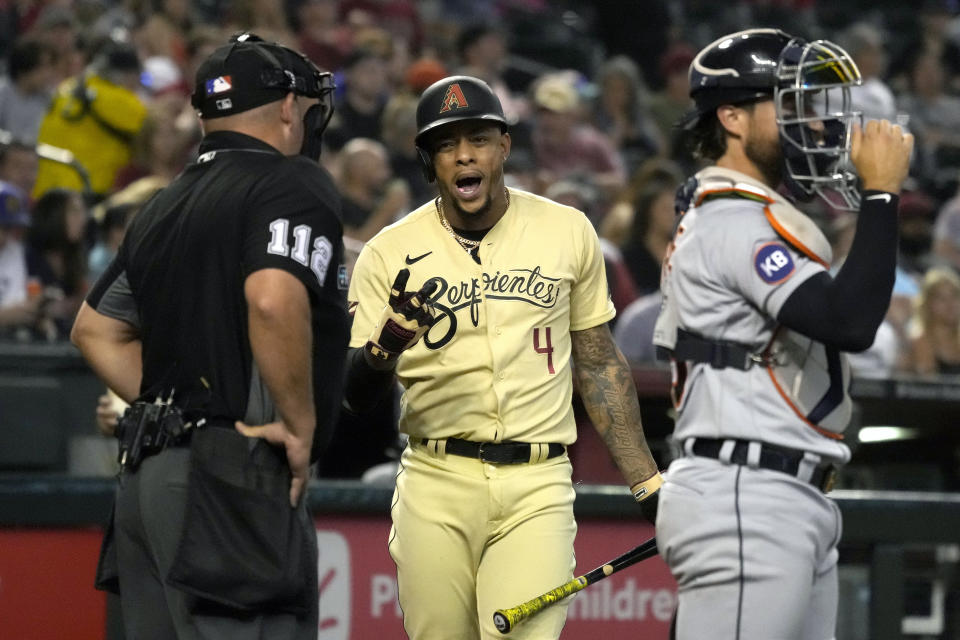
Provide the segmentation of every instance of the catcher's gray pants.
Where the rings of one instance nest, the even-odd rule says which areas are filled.
[[[704,457],[683,457],[671,463],[660,497],[656,531],[660,552],[679,584],[677,640],[831,640],[835,633],[838,591],[836,546],[842,533],[839,508],[816,488],[781,472],[730,464]]]

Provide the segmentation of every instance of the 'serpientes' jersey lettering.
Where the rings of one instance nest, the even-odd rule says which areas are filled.
[[[441,438],[454,436],[480,441],[574,442],[576,435],[572,408],[571,345],[570,332],[587,329],[608,322],[615,314],[608,292],[601,249],[594,229],[581,212],[511,188],[511,204],[503,218],[486,234],[479,248],[479,265],[442,228],[432,201],[381,232],[362,251],[354,270],[348,296],[354,314],[351,347],[365,344],[388,298],[389,287],[399,269],[410,268],[409,290],[417,290],[430,279],[439,284],[431,299],[437,319],[423,340],[402,355],[396,372],[406,390],[401,405],[401,430],[415,437]],[[423,256],[411,264],[406,256]]]

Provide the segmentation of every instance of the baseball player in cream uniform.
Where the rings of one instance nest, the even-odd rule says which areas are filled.
[[[679,583],[677,639],[827,640],[834,637],[837,608],[837,547],[842,531],[839,509],[827,496],[837,468],[851,458],[842,436],[850,418],[849,371],[843,352],[868,349],[890,301],[896,257],[897,193],[906,174],[912,139],[888,122],[869,122],[862,131],[850,112],[847,89],[859,81],[859,71],[844,51],[825,40],[809,43],[773,29],[753,29],[721,38],[700,52],[691,65],[691,94],[698,105],[689,123],[700,154],[715,163],[692,178],[678,196],[679,221],[662,273],[663,304],[653,341],[671,355],[675,374],[674,399],[678,414],[674,436],[683,454],[671,464],[660,497],[657,533],[659,550]],[[775,189],[783,180],[794,196],[831,196],[859,209],[858,229],[849,257],[835,279],[829,275],[830,245],[813,222]],[[846,171],[847,160],[859,171],[863,192]],[[828,110],[818,98],[836,89]]]
[[[571,399],[575,374],[586,407],[630,485],[643,497],[654,495],[662,481],[644,440],[631,376],[605,325],[615,315],[608,293],[600,247],[592,225],[581,212],[529,193],[504,187],[502,166],[510,147],[500,104],[483,81],[456,75],[439,82],[424,93],[418,110],[419,144],[428,176],[436,178],[441,195],[377,234],[362,250],[353,272],[348,296],[354,312],[345,404],[371,401],[368,390],[398,379],[404,388],[399,429],[410,437],[402,456],[393,503],[389,550],[397,565],[400,602],[408,635],[413,640],[499,638],[491,617],[495,609],[525,601],[571,578],[575,563],[572,470],[565,448],[577,439]],[[567,612],[561,603],[515,630],[515,638],[557,639]]]

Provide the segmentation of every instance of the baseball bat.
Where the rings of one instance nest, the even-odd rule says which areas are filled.
[[[518,624],[553,604],[623,569],[657,554],[656,538],[652,537],[638,546],[613,559],[609,562],[591,571],[522,604],[510,608],[497,610],[493,615],[494,625],[501,634],[509,633]]]

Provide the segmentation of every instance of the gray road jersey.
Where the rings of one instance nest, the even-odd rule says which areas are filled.
[[[676,320],[677,326],[711,339],[735,341],[750,346],[758,353],[769,343],[777,326],[775,318],[787,298],[800,285],[825,267],[792,248],[776,233],[764,214],[764,203],[736,197],[709,199],[684,214],[662,287]],[[678,412],[675,435],[681,441],[691,437],[736,438],[761,441],[816,453],[842,463],[850,458],[847,446],[824,436],[802,420],[781,395],[766,368],[755,366],[748,370],[716,369],[704,363],[691,366]],[[744,175],[742,180],[756,184]]]

